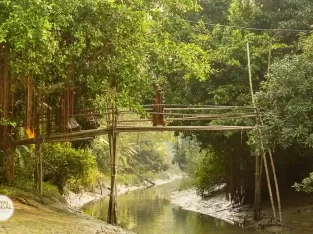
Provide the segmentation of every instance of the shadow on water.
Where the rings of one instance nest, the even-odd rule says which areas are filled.
[[[126,229],[133,231],[139,234],[205,234],[233,234],[252,233],[247,231],[246,231],[237,226],[231,225],[221,220],[213,218],[209,216],[190,211],[185,210],[174,204],[170,203],[169,194],[179,187],[179,181],[143,190],[138,190],[119,196],[118,201],[118,218],[120,225]],[[84,211],[88,214],[94,217],[106,221],[108,205],[108,199],[106,198],[93,203],[90,203],[84,207]]]

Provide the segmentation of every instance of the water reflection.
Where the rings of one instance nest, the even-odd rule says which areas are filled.
[[[169,194],[179,187],[179,182],[175,182],[173,183],[164,185],[144,190],[139,190],[120,196],[118,200],[118,218],[120,225],[139,234],[213,234],[229,234],[227,233],[237,234],[246,233],[246,231],[223,221],[193,212],[184,210],[176,205],[170,203],[169,198]],[[87,214],[106,221],[108,205],[108,199],[104,199],[92,204],[87,205],[84,210]]]

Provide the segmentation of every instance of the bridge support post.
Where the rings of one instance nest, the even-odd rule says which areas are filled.
[[[35,146],[36,165],[36,188],[38,193],[41,194],[42,194],[43,190],[43,182],[42,184],[43,178],[43,172],[42,155],[41,148],[42,144],[41,143],[37,143]]]
[[[261,159],[259,155],[255,157],[255,190],[254,207],[254,220],[259,220],[261,215],[260,211],[260,207],[261,191],[261,186],[260,169],[261,169],[260,164],[260,159]]]
[[[111,123],[111,131],[108,135],[109,141],[110,159],[111,165],[111,187],[109,204],[107,222],[111,224],[116,225],[117,223],[117,188],[116,184],[117,170],[117,161],[118,157],[117,152],[117,134],[116,130],[117,122],[117,111],[116,104],[114,103],[111,108],[112,112],[112,119],[108,121]]]
[[[39,140],[41,134],[40,127],[40,115],[42,111],[42,107],[40,102],[42,97],[40,90],[39,93],[35,100],[35,114],[36,112],[35,119],[35,137],[36,141],[35,148],[36,166],[35,173],[36,173],[35,178],[35,185],[36,189],[39,194],[42,194],[43,190],[43,169],[42,154],[41,147],[42,149],[42,144]]]
[[[261,158],[259,153],[255,157],[255,188],[254,207],[254,220],[259,220],[261,215],[260,210],[261,188],[261,181],[260,174],[261,168],[260,166],[261,162]],[[257,108],[256,103],[254,97],[253,85],[252,80],[251,65],[250,52],[249,43],[247,43],[247,55],[248,63],[249,81],[250,89],[252,101],[252,103],[255,109],[256,117],[256,125],[258,126],[259,119],[258,114],[259,114]]]

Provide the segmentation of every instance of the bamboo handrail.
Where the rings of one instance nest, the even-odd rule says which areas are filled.
[[[253,126],[223,126],[219,125],[199,126],[161,126],[157,127],[151,126],[128,126],[118,125],[116,128],[116,132],[149,132],[154,131],[152,132],[173,131],[239,131],[248,131],[253,129]],[[49,142],[68,141],[68,142],[78,140],[86,140],[82,138],[92,137],[106,134],[111,131],[111,128],[98,128],[100,129],[89,130],[85,130],[77,132],[69,133],[55,134],[51,134],[49,137],[45,136],[41,136],[37,139],[40,143],[44,142],[49,143]],[[36,144],[36,139],[32,138],[33,139],[25,139],[19,140],[7,141],[7,143],[15,145],[21,145]],[[4,143],[2,142],[0,145]]]
[[[251,115],[256,114],[254,112],[240,113],[235,113],[213,114],[201,114],[183,113],[172,113],[154,112],[148,112],[148,114],[153,115],[153,114],[157,115],[172,116],[178,116],[195,117],[207,117],[230,116],[234,116],[234,117],[238,116],[247,115]],[[129,114],[135,114],[131,112],[119,112],[119,113],[124,115]]]
[[[167,118],[164,120],[172,122],[175,121],[198,121],[211,120],[215,120],[220,119],[218,120],[229,119],[233,119],[250,118],[255,118],[255,115],[242,115],[244,116],[230,117],[195,117],[177,118]],[[117,122],[122,123],[145,122],[150,122],[153,120],[149,119],[138,119],[136,120],[122,120]]]
[[[232,106],[214,105],[194,105],[176,104],[148,104],[146,105],[142,105],[142,107],[149,107],[158,106],[162,106],[167,107],[165,106],[176,107],[196,107],[213,108],[218,108],[223,109],[221,108],[232,109],[256,109],[252,106]]]

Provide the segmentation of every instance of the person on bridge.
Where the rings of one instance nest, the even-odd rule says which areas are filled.
[[[154,96],[153,97],[153,111],[152,118],[153,126],[157,126],[160,125],[165,126],[166,124],[165,120],[164,119],[164,114],[163,116],[164,110],[163,99],[161,90],[159,86],[157,86],[156,92]]]

